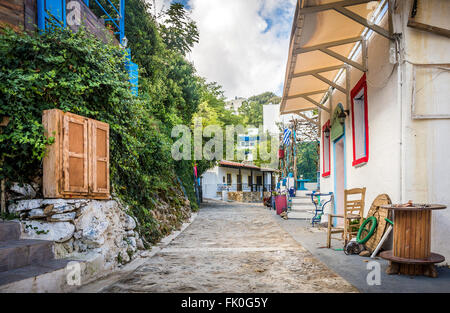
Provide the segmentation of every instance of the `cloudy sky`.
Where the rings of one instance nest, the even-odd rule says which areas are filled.
[[[288,52],[289,39],[296,0],[173,0],[185,4],[192,12],[191,16],[197,23],[200,34],[200,42],[194,47],[193,51],[188,57],[195,65],[200,75],[205,77],[210,81],[215,81],[222,85],[228,98],[238,96],[247,97],[267,91],[272,91],[281,95]],[[159,9],[163,5],[167,8],[171,0],[155,0]]]

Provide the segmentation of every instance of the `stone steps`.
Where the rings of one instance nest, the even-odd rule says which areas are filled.
[[[8,271],[30,265],[35,263],[49,261],[54,259],[53,246],[53,242],[38,240],[9,240],[9,241],[0,241],[0,272]]]
[[[312,191],[310,190],[297,190],[296,192],[296,196],[299,197],[306,197],[310,199],[310,198],[311,197],[306,195],[312,193]]]
[[[0,241],[14,240],[18,240],[20,239],[21,229],[20,223],[16,222],[0,221]]]
[[[14,222],[0,222],[0,292],[58,292],[67,291],[72,287],[67,284],[67,278],[68,272],[67,265],[71,260],[54,260],[54,245],[53,241],[35,240],[32,239],[20,240],[21,232],[21,227],[20,223]]]
[[[47,260],[46,262],[36,263],[30,265],[0,273],[0,292],[5,293],[56,293],[69,291],[77,286],[70,286],[67,282],[70,271],[66,269],[70,261],[71,260]]]
[[[293,206],[294,204],[307,205],[313,205],[311,201],[311,198],[295,197],[296,198],[292,198],[292,202]]]

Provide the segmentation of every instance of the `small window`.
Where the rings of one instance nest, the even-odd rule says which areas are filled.
[[[252,184],[252,176],[248,176],[248,185],[251,186]]]
[[[368,162],[369,154],[369,136],[368,121],[367,98],[367,89],[366,76],[365,73],[351,93],[352,119],[353,154],[353,166],[363,165]]]
[[[330,129],[330,121],[326,121],[328,122],[324,124],[322,128],[322,138],[323,154],[322,152],[323,158],[323,170],[322,177],[329,177],[331,173],[330,164]]]

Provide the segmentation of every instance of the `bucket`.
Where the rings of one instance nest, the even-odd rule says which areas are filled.
[[[287,210],[287,200],[286,195],[275,196],[275,203],[277,215],[280,215],[282,212]]]

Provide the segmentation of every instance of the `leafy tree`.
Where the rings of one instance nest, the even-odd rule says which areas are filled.
[[[127,0],[127,7],[125,11],[125,28],[133,61],[139,65],[139,96],[143,101],[143,105],[147,112],[160,122],[160,130],[171,143],[171,131],[174,126],[179,124],[190,125],[193,116],[200,102],[202,86],[196,74],[194,66],[185,59],[182,52],[176,49],[168,49],[162,26],[158,26],[154,17],[150,14],[151,4],[144,0]],[[192,184],[193,162],[175,162],[174,166],[176,174],[180,179],[194,208],[196,207],[194,190]],[[189,21],[188,12],[179,5],[163,13],[170,27],[185,27],[185,22]],[[99,17],[104,13],[94,3],[91,7]],[[108,0],[98,0],[103,7],[112,9]],[[183,32],[177,32],[175,28],[166,28],[166,32],[173,31],[173,37],[176,33],[182,37]],[[191,49],[194,42],[189,41]]]
[[[180,52],[183,56],[191,51],[195,43],[199,43],[199,32],[196,23],[189,17],[183,3],[172,3],[169,8],[165,13],[166,17],[160,26],[161,30],[161,34],[164,41],[169,49]]]
[[[281,102],[281,98],[277,96],[272,92],[266,92],[259,95],[254,96],[250,97],[246,102],[245,100],[238,112],[245,117],[245,125],[252,125],[256,127],[263,124],[263,106],[271,103],[276,104]]]
[[[312,182],[317,180],[317,163],[319,157],[317,153],[317,142],[302,142],[297,145],[297,164],[298,174],[303,176],[304,179],[310,179]]]
[[[171,139],[162,131],[164,125],[152,116],[146,106],[145,100],[132,96],[124,67],[124,54],[118,47],[106,45],[83,31],[79,31],[75,34],[68,30],[57,30],[39,35],[17,34],[10,30],[3,30],[0,34],[0,114],[10,116],[12,120],[0,135],[0,149],[3,162],[0,169],[0,176],[12,181],[26,182],[38,175],[47,142],[41,122],[43,110],[57,108],[106,122],[110,125],[111,180],[113,192],[129,205],[131,214],[135,215],[140,223],[139,230],[148,241],[155,242],[169,230],[166,224],[156,220],[150,211],[157,209],[157,199],[160,194],[174,196],[174,192],[170,189],[176,182],[175,168],[170,155]],[[177,223],[183,222],[181,212],[177,212]]]

